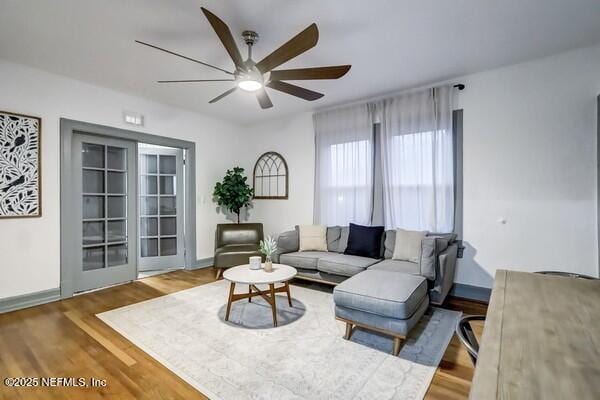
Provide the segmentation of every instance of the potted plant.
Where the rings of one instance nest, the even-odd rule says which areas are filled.
[[[249,206],[254,193],[254,190],[247,183],[247,177],[243,175],[244,169],[240,167],[234,167],[233,170],[227,170],[226,174],[222,181],[223,182],[216,182],[213,194],[214,198],[218,205],[237,215],[237,223],[240,224],[240,212],[243,207]]]
[[[260,252],[266,256],[264,267],[265,272],[272,272],[272,261],[271,256],[276,252],[277,248],[277,243],[275,239],[271,236],[267,236],[265,239],[260,241]]]

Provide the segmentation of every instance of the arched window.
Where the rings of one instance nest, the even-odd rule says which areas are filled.
[[[267,152],[259,157],[255,165],[253,174],[254,178],[254,199],[288,199],[288,171],[287,164],[283,157],[278,153],[274,152]]]

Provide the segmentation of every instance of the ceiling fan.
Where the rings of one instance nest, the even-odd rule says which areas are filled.
[[[258,40],[258,34],[253,31],[243,31],[242,36],[248,48],[248,56],[246,60],[243,59],[228,26],[220,19],[205,8],[201,8],[235,65],[235,71],[231,72],[224,69],[151,44],[136,40],[140,44],[183,58],[220,71],[233,77],[226,79],[197,79],[175,80],[162,80],[157,83],[235,82],[235,86],[209,101],[209,103],[215,103],[238,89],[255,93],[261,108],[266,109],[273,105],[264,87],[280,91],[309,101],[313,101],[323,97],[323,94],[285,82],[291,80],[337,79],[345,75],[352,65],[345,65],[279,70],[274,69],[310,49],[316,45],[318,40],[318,29],[315,22],[257,63],[252,58],[252,47]]]

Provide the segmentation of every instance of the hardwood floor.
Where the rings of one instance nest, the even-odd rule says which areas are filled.
[[[202,394],[99,320],[95,314],[153,298],[214,281],[215,271],[211,268],[192,271],[178,271],[156,276],[47,304],[0,315],[0,399],[140,399],[207,399]],[[466,352],[455,337],[451,341],[425,399],[467,399],[474,368]],[[6,377],[62,377],[85,378],[87,385],[93,377],[106,380],[106,387],[7,387],[3,382]],[[444,307],[472,314],[485,314],[487,305],[454,298],[450,298]],[[480,334],[482,327],[477,325],[476,332]]]

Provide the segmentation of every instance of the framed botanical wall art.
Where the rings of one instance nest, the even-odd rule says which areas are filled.
[[[36,117],[0,111],[0,218],[37,217],[41,216],[41,119]]]

